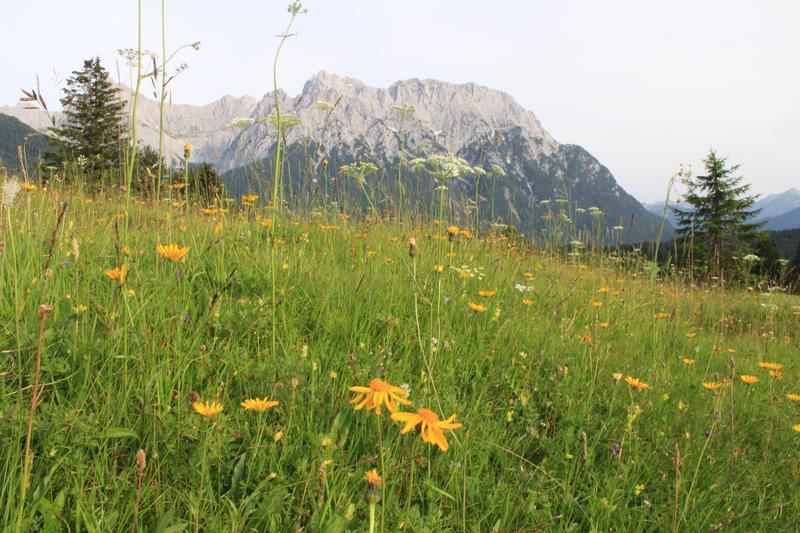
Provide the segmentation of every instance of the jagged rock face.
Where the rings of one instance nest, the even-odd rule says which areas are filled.
[[[472,84],[457,85],[433,80],[409,80],[398,82],[385,89],[371,88],[356,80],[339,77],[322,72],[307,82],[301,94],[294,99],[280,92],[281,114],[297,117],[301,123],[289,129],[285,139],[293,153],[303,153],[309,161],[292,160],[296,167],[309,169],[310,174],[318,173],[323,157],[336,164],[364,158],[382,167],[388,183],[396,175],[400,148],[404,147],[407,158],[445,153],[462,157],[473,165],[500,165],[507,175],[479,183],[469,178],[456,180],[448,184],[455,203],[464,198],[479,198],[481,213],[487,213],[491,204],[497,218],[527,230],[542,227],[555,206],[547,200],[566,199],[570,202],[563,210],[582,228],[595,227],[597,220],[581,210],[594,206],[603,209],[602,225],[607,229],[617,225],[626,227],[620,237],[629,242],[654,238],[660,222],[618,185],[609,171],[580,146],[558,144],[543,127],[534,115],[520,106],[507,94]],[[276,128],[265,119],[275,113],[275,94],[268,94],[259,102],[250,118],[256,123],[241,130],[225,152],[219,164],[223,170],[241,167],[270,156],[274,151]],[[403,118],[398,108],[413,105],[414,112]],[[320,110],[319,102],[334,104],[332,111]],[[229,183],[234,191],[242,184]],[[456,207],[467,208],[463,199]],[[315,150],[302,149],[302,145],[313,146]]]
[[[294,179],[314,179],[324,158],[330,159],[331,169],[355,160],[368,160],[382,166],[387,191],[392,175],[396,175],[401,146],[407,158],[448,153],[465,158],[471,165],[500,165],[507,174],[492,180],[491,187],[466,178],[452,181],[453,198],[478,198],[480,204],[494,205],[496,217],[522,228],[540,227],[552,200],[567,199],[570,216],[579,224],[580,210],[595,206],[606,212],[602,220],[604,227],[625,226],[624,238],[627,242],[654,238],[660,221],[617,185],[610,172],[581,147],[559,144],[541,125],[534,114],[519,105],[507,94],[474,84],[454,84],[433,80],[404,80],[383,89],[370,88],[357,80],[321,72],[307,81],[300,95],[293,98],[279,91],[282,115],[298,118],[300,122],[288,129],[285,138],[294,155],[294,166],[305,170]],[[259,101],[249,97],[226,97],[206,106],[167,105],[165,112],[165,151],[175,158],[182,155],[184,142],[193,144],[193,161],[208,160],[221,171],[230,171],[264,160],[274,153],[277,129],[268,118],[275,115],[275,94],[270,92]],[[155,147],[158,143],[158,103],[141,95],[137,112],[140,140]],[[253,124],[240,128],[229,127],[230,121],[243,117]],[[413,106],[413,112],[402,114],[402,106]],[[232,191],[242,188],[242,184],[228,183]],[[598,222],[586,219],[586,228]],[[122,92],[130,101],[130,88]]]

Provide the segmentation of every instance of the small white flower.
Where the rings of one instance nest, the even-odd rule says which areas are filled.
[[[760,260],[760,259],[757,255],[753,254],[748,254],[742,258],[743,261],[750,262],[756,262]]]

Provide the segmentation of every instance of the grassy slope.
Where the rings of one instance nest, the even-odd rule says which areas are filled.
[[[597,263],[584,269],[498,239],[446,240],[440,227],[404,228],[314,215],[276,226],[279,299],[275,312],[279,349],[271,354],[270,234],[249,212],[217,221],[194,210],[187,221],[175,209],[132,205],[129,239],[115,216],[124,209],[117,199],[99,198],[90,205],[74,196],[56,238],[51,277],[43,276],[44,240],[53,230],[58,194],[38,191],[18,199],[11,213],[3,211],[0,262],[0,389],[6,401],[0,406],[0,497],[5,503],[0,523],[15,521],[37,333],[37,307],[44,302],[56,307],[46,323],[42,369],[44,387],[33,428],[34,467],[25,515],[42,529],[130,530],[137,490],[135,454],[141,446],[147,455],[138,523],[200,525],[204,530],[313,531],[366,530],[363,473],[376,467],[384,477],[385,530],[440,531],[515,531],[541,524],[560,529],[620,531],[671,530],[676,516],[680,531],[702,531],[721,523],[733,530],[789,530],[796,526],[799,439],[800,407],[783,396],[800,390],[797,299],[659,284]],[[455,412],[465,427],[448,433],[451,448],[446,454],[423,443],[415,433],[402,436],[388,418],[351,410],[349,387],[382,376],[394,384],[407,383],[416,406],[429,406],[446,417]],[[155,253],[156,242],[187,244],[191,249],[184,263],[164,263]],[[189,407],[192,394],[226,404],[222,415],[203,419]],[[242,399],[267,394],[282,405],[261,415],[241,410]],[[413,232],[419,245],[416,292],[405,241]],[[652,387],[640,393],[611,378],[615,372],[640,378]],[[125,261],[130,273],[122,289],[103,272]],[[759,361],[784,362],[783,380],[771,379]],[[728,377],[734,384],[716,393],[702,389],[701,383]],[[760,383],[745,386],[735,374],[758,374]],[[468,311],[469,301],[486,303],[485,314]],[[477,277],[459,275],[461,265],[480,270]],[[490,299],[476,295],[480,289],[498,290]],[[680,475],[676,494],[676,454],[680,452]],[[80,249],[79,257],[71,256],[73,235]],[[129,244],[129,257],[116,251]],[[449,265],[437,275],[434,264]]]

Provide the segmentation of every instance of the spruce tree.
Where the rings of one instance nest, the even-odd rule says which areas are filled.
[[[760,210],[751,208],[759,196],[748,195],[751,185],[742,183],[743,178],[736,175],[740,165],[728,167],[725,158],[719,158],[713,149],[704,161],[705,175],[690,177],[687,181],[688,190],[683,199],[690,207],[685,210],[673,208],[678,221],[678,234],[682,237],[690,237],[694,244],[694,257],[704,262],[708,273],[721,274],[735,254],[743,255],[750,251],[752,243],[764,238],[761,229],[763,222],[750,222]]]
[[[109,73],[102,67],[99,57],[84,60],[83,69],[73,72],[67,83],[64,96],[60,101],[64,110],[64,125],[50,129],[58,151],[49,155],[56,163],[79,162],[91,180],[100,180],[108,172],[121,168],[122,149],[125,144],[125,116],[123,112],[126,104],[119,98],[119,91],[109,80]]]

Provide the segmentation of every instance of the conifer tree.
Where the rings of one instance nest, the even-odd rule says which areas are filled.
[[[123,111],[126,104],[119,98],[119,91],[109,80],[109,74],[101,65],[99,57],[84,60],[83,69],[73,72],[67,83],[61,103],[63,107],[65,120],[63,126],[51,128],[53,140],[59,150],[48,155],[56,163],[80,162],[90,179],[99,180],[106,174],[121,167],[122,150],[125,145],[125,117]]]
[[[751,244],[764,237],[760,230],[764,222],[750,222],[761,210],[751,208],[757,199],[757,195],[748,195],[751,185],[742,183],[743,178],[736,175],[739,165],[727,167],[725,158],[719,158],[713,149],[704,161],[706,175],[689,177],[686,183],[689,188],[683,199],[690,207],[685,210],[673,208],[678,220],[678,234],[682,237],[690,237],[694,244],[694,259],[703,261],[708,273],[721,274],[728,265],[732,257],[737,254],[742,255],[750,251]]]

